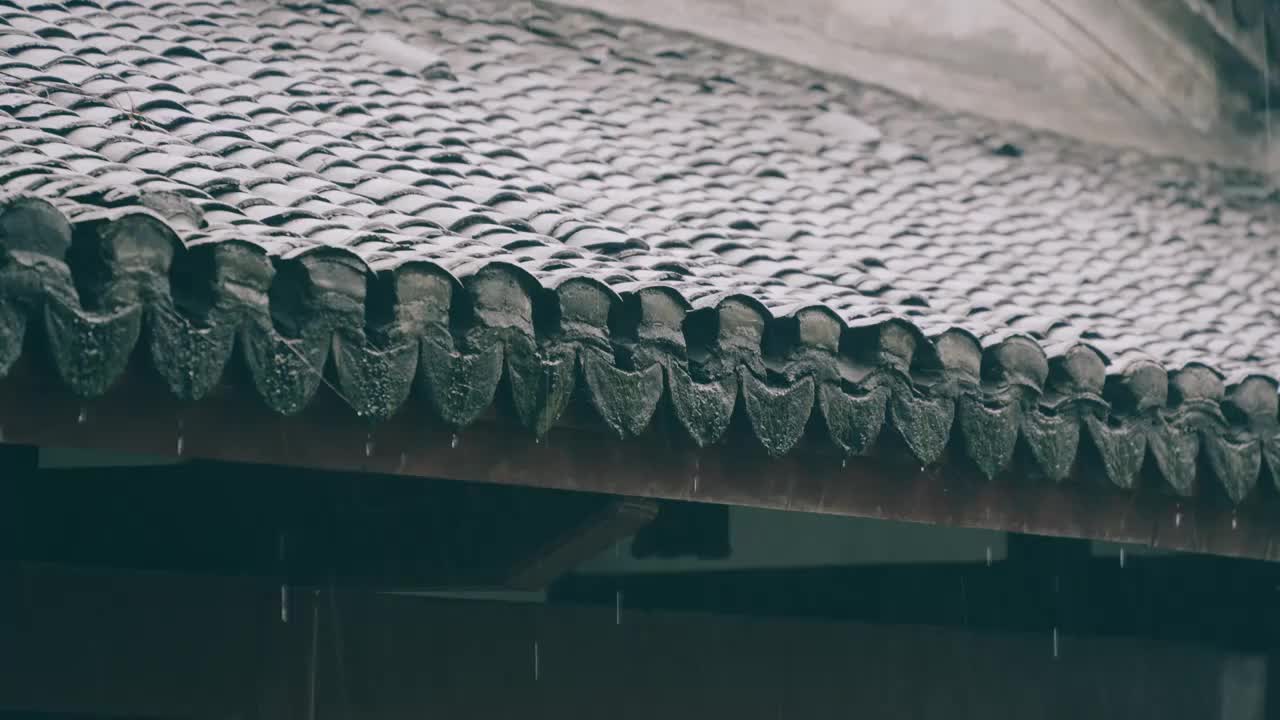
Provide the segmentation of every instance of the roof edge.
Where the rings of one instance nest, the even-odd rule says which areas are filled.
[[[725,302],[696,312],[689,303],[632,303],[634,328],[623,330],[614,312],[632,293],[562,296],[530,276],[512,277],[506,265],[482,266],[435,295],[424,290],[419,300],[436,308],[402,317],[394,333],[370,332],[365,292],[310,291],[243,257],[243,247],[211,247],[212,262],[188,269],[221,277],[198,318],[175,303],[169,277],[173,254],[146,251],[143,263],[94,274],[103,283],[93,307],[83,305],[73,279],[78,270],[54,252],[40,254],[40,265],[61,266],[52,274],[29,262],[29,248],[57,248],[70,223],[51,205],[12,198],[0,214],[0,379],[26,350],[46,350],[63,385],[82,398],[100,397],[119,379],[135,353],[144,354],[177,399],[194,403],[206,398],[233,364],[247,368],[256,391],[271,410],[287,416],[305,410],[327,379],[356,416],[377,423],[418,402],[443,422],[460,429],[496,405],[538,437],[582,407],[600,427],[623,439],[644,433],[660,416],[698,446],[719,443],[740,426],[771,456],[822,449],[844,455],[876,454],[901,443],[922,466],[937,463],[953,447],[989,479],[1010,472],[1064,483],[1087,464],[1112,486],[1134,490],[1151,471],[1178,496],[1221,493],[1237,504],[1249,499],[1267,474],[1280,486],[1280,427],[1273,378],[1251,375],[1228,387],[1213,368],[1165,368],[1151,360],[1112,367],[1104,387],[1100,383],[1101,354],[1070,345],[1047,356],[1042,346],[1016,335],[976,356],[976,348],[943,348],[902,317],[854,329],[825,314],[816,326],[788,332],[762,307]],[[123,211],[86,237],[121,243],[140,227]],[[280,334],[279,312],[293,312],[290,336]],[[560,327],[570,316],[575,323],[596,322],[593,332]],[[685,322],[701,311],[703,328]]]

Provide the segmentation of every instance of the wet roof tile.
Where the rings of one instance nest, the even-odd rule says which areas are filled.
[[[689,311],[736,296],[768,316],[778,308],[823,308],[857,338],[870,322],[886,333],[876,352],[900,352],[895,321],[925,333],[912,355],[921,372],[956,358],[929,344],[947,332],[993,348],[1020,336],[1055,358],[1082,341],[1105,353],[1112,378],[1124,378],[1138,358],[1175,374],[1190,363],[1206,363],[1228,381],[1280,377],[1280,249],[1275,240],[1277,198],[1247,173],[1084,143],[936,108],[883,91],[660,30],[523,2],[300,4],[261,9],[236,0],[178,1],[152,6],[125,4],[102,12],[85,3],[20,3],[0,33],[0,192],[36,194],[76,221],[101,207],[117,212],[158,193],[189,197],[204,211],[197,223],[170,218],[178,242],[196,246],[255,244],[280,263],[316,263],[324,248],[358,248],[357,258],[400,258],[446,269],[474,293],[488,293],[486,267],[527,273],[567,303],[586,301],[564,282],[576,278],[622,294],[602,301],[631,303],[654,286],[679,297]],[[677,337],[736,358],[732,333],[701,337],[697,320],[659,333],[660,313],[612,339],[635,365],[637,338]],[[491,314],[478,296],[475,322],[506,328],[469,331],[455,341],[473,350],[525,321]],[[697,382],[714,381],[725,367],[678,358]],[[979,464],[1002,462],[1003,445],[984,435]],[[922,424],[912,450],[927,455],[937,443]],[[528,325],[535,346],[559,335]],[[722,327],[743,321],[737,310],[723,309]],[[335,289],[306,296],[308,302],[341,296]],[[9,277],[0,261],[0,311]],[[324,328],[345,327],[331,307]],[[984,369],[984,383],[1008,373]]]

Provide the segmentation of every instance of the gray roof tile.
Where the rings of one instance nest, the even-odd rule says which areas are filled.
[[[0,231],[0,374],[13,362],[30,318],[46,314],[53,356],[69,387],[87,395],[105,390],[149,322],[153,359],[176,393],[193,399],[210,390],[233,352],[232,333],[208,333],[209,326],[245,329],[244,358],[268,404],[293,413],[309,401],[335,334],[347,339],[338,379],[355,411],[379,418],[397,410],[415,381],[445,421],[468,422],[493,399],[504,376],[519,418],[542,433],[576,393],[587,393],[605,425],[622,434],[642,431],[658,406],[627,390],[631,371],[664,385],[670,411],[696,443],[719,439],[740,394],[750,427],[770,453],[791,450],[813,417],[839,451],[866,452],[887,422],[922,461],[934,461],[954,441],[989,475],[1012,463],[1014,438],[1030,445],[1033,471],[1062,480],[1085,431],[1112,482],[1131,487],[1148,452],[1176,491],[1191,492],[1196,462],[1169,438],[1202,437],[1214,477],[1239,501],[1264,471],[1280,481],[1275,379],[1280,373],[1275,195],[1246,173],[1099,146],[935,108],[894,94],[677,34],[527,3],[364,2],[263,7],[237,0],[161,4],[7,3],[0,14],[0,190],[8,196]],[[1198,363],[1229,388],[1198,404],[1160,384],[1187,382]],[[169,280],[199,276],[215,287],[213,304],[192,302],[193,289]],[[91,366],[70,350],[88,343],[115,359]],[[423,308],[456,308],[450,323]],[[205,353],[168,351],[212,342]],[[151,307],[145,322],[126,311]]]

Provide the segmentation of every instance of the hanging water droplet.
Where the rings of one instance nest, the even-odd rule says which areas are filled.
[[[77,418],[77,424],[83,424],[87,421],[88,415],[86,407],[82,405],[79,410]]]
[[[847,458],[842,458],[841,464],[841,468],[843,469],[847,469]]]
[[[924,466],[920,466],[920,473],[924,473],[925,472],[925,468]]]
[[[450,449],[457,449],[459,445],[460,439],[458,433],[451,434],[450,443]]]

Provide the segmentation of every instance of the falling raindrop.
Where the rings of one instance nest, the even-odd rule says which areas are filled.
[[[460,441],[458,433],[451,434],[450,443],[450,449],[457,449]]]
[[[368,458],[372,456],[374,449],[374,441],[372,431],[367,435],[364,450],[365,457]]]
[[[535,681],[539,679],[540,675],[540,657],[538,640],[533,642],[533,672]]]
[[[843,469],[847,469],[847,458],[842,458],[841,464],[841,468]]]
[[[4,428],[1,424],[0,427],[0,443],[4,443]]]
[[[985,550],[985,558],[987,567],[991,567],[993,561],[992,548],[988,545]]]
[[[87,421],[88,417],[87,408],[82,405],[79,410],[77,418],[77,424],[83,424]]]
[[[622,601],[622,591],[618,589],[615,593],[615,624],[620,625]]]
[[[396,472],[402,472],[405,468],[407,464],[407,453],[401,452],[399,456]]]
[[[699,490],[700,474],[700,457],[695,454],[693,463],[692,482],[692,492],[696,494]]]
[[[1126,560],[1126,552],[1125,548],[1120,548],[1119,553],[1119,564],[1122,569],[1125,568]]]
[[[1231,526],[1232,530],[1238,529],[1238,519],[1235,513],[1233,512],[1231,520]]]
[[[1175,527],[1180,527],[1182,520],[1182,512],[1176,512],[1174,520],[1175,520]]]
[[[288,622],[288,601],[289,591],[286,583],[280,584],[280,612],[281,622],[287,624]],[[287,539],[284,531],[278,532],[277,553],[277,558],[283,568],[286,556],[286,547]]]
[[[179,419],[177,423],[176,455],[181,456],[184,454],[185,447],[184,424],[183,420]]]
[[[1056,659],[1059,657],[1059,636],[1058,629],[1055,625],[1052,632],[1053,658]]]

